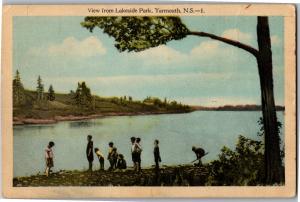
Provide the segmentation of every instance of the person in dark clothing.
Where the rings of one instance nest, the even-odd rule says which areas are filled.
[[[118,156],[117,149],[118,148],[114,147],[113,148],[111,156],[112,155],[113,168],[117,168]]]
[[[117,169],[126,169],[127,167],[127,165],[123,155],[121,154],[118,155]]]
[[[193,145],[192,150],[196,155],[196,158],[198,158],[194,161],[198,160],[198,163],[194,164],[196,166],[201,166],[202,164],[201,158],[206,155],[205,150],[201,148],[197,148],[194,146]]]
[[[136,139],[135,137],[131,137],[130,139],[131,141],[131,145],[132,143],[131,148],[131,153],[133,165],[133,169],[136,170],[137,163],[136,161],[137,157],[137,153],[135,147],[135,143]]]
[[[104,170],[104,156],[103,155],[98,148],[95,148],[94,150],[99,161],[100,165],[100,170]]]
[[[158,147],[159,143],[159,140],[155,140],[154,143],[154,153],[155,169],[158,170],[159,170],[159,162],[161,162],[160,152],[159,149],[159,145]]]
[[[86,153],[87,159],[89,163],[89,169],[87,170],[92,171],[92,164],[94,159],[93,150],[93,145],[92,136],[90,135],[88,135],[87,138],[88,143],[87,144]]]
[[[110,164],[109,170],[115,169],[114,168],[114,156],[113,158],[114,154],[114,150],[113,152],[114,146],[113,148],[114,144],[113,142],[109,142],[108,156],[107,158]]]

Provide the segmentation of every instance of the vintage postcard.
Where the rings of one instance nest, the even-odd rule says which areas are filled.
[[[220,197],[291,197],[295,195],[296,183],[296,114],[295,9],[294,5],[232,4],[184,4],[176,5],[132,4],[124,5],[107,4],[103,5],[24,5],[4,6],[3,12],[2,87],[3,193],[6,198],[105,198]]]

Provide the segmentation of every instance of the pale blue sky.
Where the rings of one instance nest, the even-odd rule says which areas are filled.
[[[13,68],[14,72],[18,69],[21,74],[22,81],[26,88],[35,89],[37,76],[41,75],[47,90],[51,83],[57,92],[68,92],[75,89],[78,81],[86,81],[93,93],[102,96],[117,96],[130,95],[135,99],[142,99],[148,96],[166,97],[180,101],[187,104],[211,106],[229,104],[260,104],[260,93],[257,66],[253,56],[244,51],[216,41],[201,37],[189,36],[179,41],[173,41],[164,46],[154,48],[138,53],[119,53],[114,46],[114,39],[102,33],[101,29],[95,29],[93,33],[81,27],[80,23],[84,17],[13,17]],[[191,31],[204,31],[240,40],[257,48],[256,35],[256,17],[182,17],[183,21]],[[270,24],[274,69],[273,73],[274,77],[275,96],[276,104],[284,104],[283,21],[283,17],[270,17]]]

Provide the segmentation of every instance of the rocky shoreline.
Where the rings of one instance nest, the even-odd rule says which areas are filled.
[[[150,115],[170,114],[181,113],[186,113],[184,112],[136,112],[109,112],[111,113],[94,114],[82,116],[76,116],[72,115],[64,116],[56,116],[52,119],[41,119],[27,118],[13,117],[13,125],[18,125],[37,124],[53,124],[62,121],[76,121],[93,119],[114,116],[131,116]]]
[[[13,187],[28,187],[51,186],[203,186],[207,185],[208,177],[208,172],[206,166],[198,167],[187,165],[182,166],[163,166],[158,173],[153,167],[144,169],[139,173],[135,173],[131,168],[124,170],[106,171],[95,171],[91,172],[85,171],[76,171],[78,170],[70,171],[63,170],[53,173],[48,177],[42,174],[39,174],[27,177],[17,177],[13,179]]]

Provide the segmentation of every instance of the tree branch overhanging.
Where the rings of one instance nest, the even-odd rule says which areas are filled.
[[[237,47],[246,51],[252,54],[256,57],[258,57],[258,50],[250,46],[237,41],[222,37],[212,34],[204,32],[191,31],[186,35],[193,35],[203,37],[208,37],[212,39],[220,41],[233,46]]]

